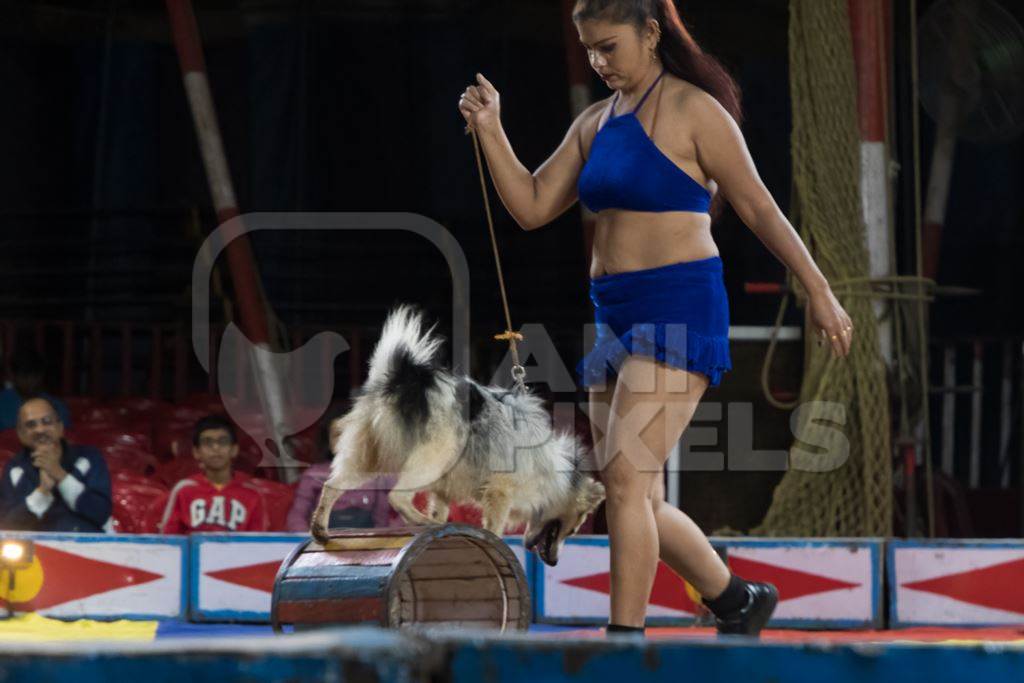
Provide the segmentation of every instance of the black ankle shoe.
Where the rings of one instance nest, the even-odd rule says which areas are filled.
[[[731,614],[716,618],[716,628],[719,634],[739,634],[757,636],[769,620],[778,602],[778,593],[776,587],[769,583],[746,583],[746,589],[750,597],[747,604],[739,610]]]

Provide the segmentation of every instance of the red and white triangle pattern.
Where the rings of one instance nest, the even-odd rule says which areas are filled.
[[[772,582],[779,589],[780,600],[774,615],[774,619],[864,621],[873,619],[872,580],[872,557],[868,548],[857,546],[828,545],[814,546],[795,541],[792,546],[771,546],[763,547],[740,545],[728,547],[729,563],[733,571],[747,580]]]
[[[795,543],[791,546],[772,547],[736,546],[728,548],[732,570],[747,579],[770,581],[780,589],[780,603],[776,613],[776,618],[810,620],[846,620],[867,621],[872,619],[872,564],[870,551],[865,547],[817,546]],[[543,614],[547,617],[607,619],[610,584],[608,547],[578,544],[571,541],[564,546],[559,565],[543,569]],[[696,607],[687,594],[683,580],[661,562],[655,578],[648,610],[648,616],[692,617]]]
[[[39,591],[32,599],[12,605],[16,611],[37,611],[46,615],[66,618],[120,616],[127,613],[160,617],[181,617],[183,581],[181,569],[183,548],[178,545],[157,543],[52,541],[39,539],[35,544],[35,552],[42,569],[43,581]]]
[[[294,541],[217,542],[204,541],[198,544],[200,574],[198,582],[198,607],[201,612],[220,611],[269,613],[272,588],[277,571],[283,561],[302,539],[298,535]]]
[[[1023,544],[1019,547],[914,547],[894,549],[894,565],[896,589],[895,620],[905,623],[954,624],[1024,624],[1024,550]]]

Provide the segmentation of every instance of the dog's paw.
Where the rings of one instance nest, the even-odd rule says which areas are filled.
[[[408,525],[415,526],[429,526],[437,524],[432,518],[413,508],[412,510],[403,510],[399,512]]]
[[[321,524],[318,523],[311,526],[310,532],[313,539],[323,545],[327,543],[329,539],[329,535],[326,528]]]
[[[446,505],[444,506],[440,506],[431,511],[429,517],[432,523],[442,525],[447,523],[450,512],[450,508]]]

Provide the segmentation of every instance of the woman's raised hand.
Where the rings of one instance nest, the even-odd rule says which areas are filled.
[[[479,132],[483,132],[494,128],[500,122],[500,95],[494,87],[483,75],[478,73],[476,77],[477,85],[470,85],[460,97],[458,106],[469,127],[473,128]]]

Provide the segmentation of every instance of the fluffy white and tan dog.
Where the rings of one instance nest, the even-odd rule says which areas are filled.
[[[384,474],[398,476],[389,496],[390,504],[412,525],[446,522],[450,504],[472,502],[482,507],[484,528],[500,536],[508,523],[527,523],[523,542],[549,565],[556,565],[563,540],[574,533],[605,497],[604,487],[583,470],[590,456],[574,434],[552,431],[552,421],[540,397],[479,384],[468,378],[455,376],[437,362],[444,339],[423,328],[422,316],[409,306],[400,306],[390,313],[371,358],[368,377],[350,411],[331,424],[333,465],[310,524],[313,537],[322,542],[327,541],[329,513],[341,494]],[[431,494],[426,514],[412,505],[418,490]]]

